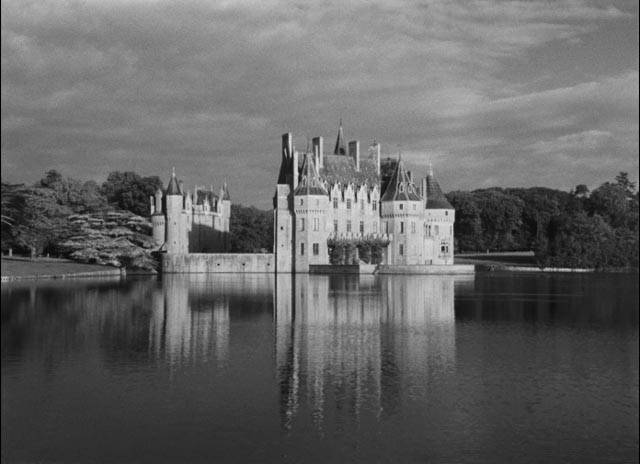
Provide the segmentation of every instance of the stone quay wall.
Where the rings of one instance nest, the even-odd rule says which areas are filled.
[[[260,254],[204,253],[198,253],[178,254],[168,253],[161,256],[161,272],[166,274],[177,273],[273,273],[275,270],[275,264],[274,255],[270,253]]]

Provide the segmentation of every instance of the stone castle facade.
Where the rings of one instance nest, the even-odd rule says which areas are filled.
[[[168,186],[164,192],[160,188],[150,199],[150,210],[153,232],[153,239],[161,251],[172,254],[201,253],[217,253],[229,251],[229,230],[231,206],[231,202],[226,182],[216,196],[212,186],[209,190],[195,186],[193,192],[185,192],[182,185],[177,179],[174,171],[169,182]]]
[[[402,266],[421,265],[453,265],[453,234],[455,210],[446,199],[431,170],[418,186],[399,155],[390,179],[381,175],[380,145],[375,142],[362,154],[359,141],[346,142],[340,125],[333,153],[324,153],[323,137],[312,138],[312,150],[302,153],[294,150],[292,133],[282,135],[282,158],[274,201],[274,249],[276,272],[309,272],[310,266],[331,264],[330,256],[336,246],[350,246],[361,251],[373,243],[384,249],[378,263]],[[361,262],[358,256],[348,264]],[[377,263],[368,256],[369,262]]]

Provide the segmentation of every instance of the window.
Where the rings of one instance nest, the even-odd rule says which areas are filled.
[[[335,233],[338,233],[338,220],[334,220],[333,222],[334,230]]]
[[[304,248],[304,243],[301,243],[300,246],[301,247],[300,250],[300,255],[304,255],[304,251],[306,250],[304,250],[305,246]]]
[[[305,220],[306,219],[302,218],[300,220],[300,230],[303,231],[305,230]]]
[[[411,222],[411,233],[414,234],[415,234],[416,231],[415,222]]]
[[[346,205],[347,209],[351,209],[351,199],[347,199],[346,201]]]
[[[437,225],[435,225],[435,229],[434,232],[435,236],[439,236],[439,226]]]
[[[346,230],[347,232],[351,232],[351,222],[352,221],[348,220],[346,226]]]
[[[377,200],[373,200],[372,203],[372,208],[373,210],[377,210]]]
[[[315,204],[317,206],[319,206],[319,199],[316,199]],[[414,208],[415,210],[415,205]]]
[[[403,205],[402,202],[399,206],[399,209],[402,210],[403,210],[404,203]]]
[[[400,234],[404,234],[404,222],[401,221],[400,224]]]
[[[373,233],[377,234],[378,232],[378,227],[377,222],[373,222]]]
[[[441,253],[446,254],[448,254],[448,245],[441,245]]]
[[[300,205],[303,205],[304,201],[301,197],[300,201]]]
[[[365,208],[365,204],[364,200],[361,200],[361,209],[364,210]]]
[[[388,234],[389,232],[389,226],[388,221],[385,221],[384,224],[385,229],[385,233]]]
[[[362,221],[360,221],[359,228],[361,234],[364,234],[364,222]]]
[[[336,209],[338,208],[338,199],[339,198],[335,197],[333,199],[333,208]]]
[[[404,248],[402,244],[400,244],[399,247],[399,255],[404,255]]]
[[[317,243],[313,243],[312,248],[313,246],[313,255],[317,256],[318,254],[319,256],[319,244]]]
[[[314,231],[318,231],[320,230],[319,225],[319,218],[313,218],[313,229]]]

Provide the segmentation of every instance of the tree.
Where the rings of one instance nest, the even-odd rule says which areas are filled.
[[[230,233],[230,251],[238,253],[250,253],[271,252],[273,247],[273,212],[261,210],[252,206],[248,207],[238,204],[231,204]]]
[[[455,191],[445,195],[456,211],[455,240],[455,247],[458,252],[465,251],[476,251],[485,249],[482,231],[482,224],[480,216],[480,210],[476,201],[474,194],[470,192]]]
[[[69,230],[67,218],[73,211],[67,206],[58,204],[54,189],[40,187],[28,187],[20,190],[18,199],[15,204],[15,210],[14,223],[11,229],[11,235],[14,243],[18,246],[29,250],[32,257],[40,255],[48,248],[53,247],[65,237]]]
[[[628,177],[628,173],[624,172],[620,172],[615,178],[616,184],[626,192],[628,197],[632,197],[635,192],[636,183],[630,181]]]
[[[106,197],[109,203],[118,208],[127,210],[141,216],[149,216],[149,197],[154,194],[158,188],[162,188],[162,182],[158,176],[142,177],[138,174],[134,172],[125,172],[115,171],[110,173],[107,179],[102,186],[102,192]]]
[[[35,184],[35,187],[53,190],[56,201],[60,204],[71,208],[74,213],[90,213],[103,211],[109,208],[106,197],[102,193],[96,182],[90,181],[84,183],[70,177],[64,178],[57,170],[49,170],[42,179]]]

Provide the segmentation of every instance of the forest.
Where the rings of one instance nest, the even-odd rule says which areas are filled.
[[[568,192],[542,187],[520,188],[493,188],[468,191],[451,191],[446,196],[456,210],[455,235],[455,253],[533,250],[540,267],[561,267],[607,269],[616,268],[638,268],[638,194],[635,183],[630,181],[627,173],[621,172],[614,180],[604,183],[592,191],[580,184]],[[163,184],[157,176],[144,177],[134,172],[113,171],[101,185],[93,181],[82,182],[50,169],[39,181],[31,185],[2,183],[2,254],[10,249],[16,254],[36,256],[46,255],[65,257],[65,251],[60,245],[72,234],[69,218],[79,214],[97,214],[123,210],[145,218],[149,213],[149,197]],[[230,231],[231,252],[271,252],[273,243],[273,211],[232,203]]]

